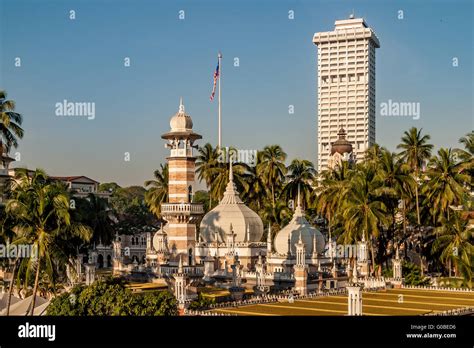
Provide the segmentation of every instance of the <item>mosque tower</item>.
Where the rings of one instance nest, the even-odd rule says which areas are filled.
[[[162,204],[161,209],[163,218],[168,222],[167,229],[167,238],[168,248],[170,255],[170,264],[177,265],[179,259],[183,256],[182,261],[185,266],[195,265],[196,225],[199,221],[203,213],[203,206],[192,202],[195,188],[195,163],[196,159],[193,154],[194,142],[202,138],[201,135],[194,133],[192,129],[193,125],[191,117],[185,113],[185,108],[181,98],[178,112],[171,118],[170,123],[171,130],[166,133],[161,136],[169,142],[164,146],[170,150],[170,156],[167,158],[169,171],[168,192],[168,203]]]

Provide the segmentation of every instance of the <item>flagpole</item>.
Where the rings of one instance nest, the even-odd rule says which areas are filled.
[[[221,120],[221,84],[222,66],[221,62],[222,58],[222,54],[219,52],[218,56],[219,70],[218,92],[218,145],[219,149],[220,149],[222,145],[222,141]]]

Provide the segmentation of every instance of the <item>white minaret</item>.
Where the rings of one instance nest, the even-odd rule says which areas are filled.
[[[358,316],[362,315],[362,295],[361,286],[357,284],[352,285],[347,287],[348,293],[348,315],[351,316]]]
[[[164,146],[170,150],[170,156],[167,157],[169,176],[168,181],[168,202],[161,204],[162,218],[168,222],[167,240],[168,248],[170,254],[170,264],[177,266],[178,260],[182,260],[181,256],[184,256],[184,265],[194,265],[196,237],[196,225],[204,212],[202,205],[193,202],[193,197],[195,185],[195,164],[196,158],[193,152],[195,142],[203,137],[193,131],[193,123],[191,117],[185,112],[185,108],[181,97],[179,107],[177,113],[170,118],[170,131],[162,135],[162,139],[168,140]]]
[[[396,255],[395,259],[392,259],[393,271],[393,278],[397,280],[401,280],[402,278],[402,261],[399,256],[399,249],[397,244],[396,251]]]
[[[272,244],[271,227],[271,223],[269,222],[268,226],[267,243],[267,255],[270,255],[272,252]]]
[[[299,294],[303,296],[307,294],[307,283],[308,271],[305,258],[305,245],[302,241],[301,234],[300,232],[298,243],[295,244],[296,250],[296,260],[294,269],[295,283],[295,289]]]
[[[318,46],[318,156],[318,172],[327,168],[332,143],[338,139],[338,129],[344,125],[349,136],[348,140],[354,145],[353,150],[357,160],[362,160],[366,149],[375,143],[375,116],[376,112],[375,93],[375,49],[380,47],[379,41],[373,30],[367,26],[363,18],[350,18],[348,19],[335,21],[335,29],[331,32],[320,32],[314,34],[313,43]]]
[[[203,280],[206,281],[210,281],[214,272],[215,261],[213,257],[211,256],[210,251],[208,248],[208,252],[206,257],[203,261],[204,265],[204,273]]]
[[[312,257],[313,259],[317,259],[318,258],[317,245],[316,235],[313,235],[313,246]]]
[[[173,276],[175,280],[175,288],[174,286],[175,293],[175,297],[178,303],[178,307],[181,309],[184,309],[186,302],[187,298],[186,289],[186,275],[183,270],[183,264],[182,257],[179,257],[179,261],[177,273],[173,274]]]

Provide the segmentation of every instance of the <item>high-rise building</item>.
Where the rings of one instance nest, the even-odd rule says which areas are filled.
[[[318,46],[318,171],[323,170],[327,168],[328,159],[331,153],[331,144],[338,139],[338,131],[342,126],[347,130],[347,138],[353,145],[353,149],[356,160],[361,160],[368,147],[375,143],[375,49],[380,47],[379,41],[373,30],[367,26],[364,19],[352,17],[348,19],[335,21],[335,31],[315,33],[312,42]]]

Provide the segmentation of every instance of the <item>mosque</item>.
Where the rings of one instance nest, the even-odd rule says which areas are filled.
[[[215,208],[204,215],[203,205],[191,201],[195,190],[195,142],[203,137],[194,132],[191,116],[187,114],[182,99],[178,111],[170,120],[170,131],[161,136],[168,142],[164,146],[170,150],[170,155],[167,159],[169,167],[168,202],[161,205],[162,216],[168,222],[152,235],[148,233],[146,244],[146,264],[141,267],[158,279],[165,279],[182,307],[198,294],[199,288],[211,286],[229,290],[233,299],[240,299],[246,291],[265,293],[287,290],[302,294],[318,289],[344,287],[350,273],[339,267],[330,252],[330,245],[321,232],[307,221],[299,199],[290,222],[272,237],[269,227],[265,230],[261,218],[241,200],[233,179],[232,160],[230,164],[228,183],[223,197]],[[114,243],[114,272],[119,273],[123,269],[122,244],[117,239]],[[352,150],[346,146],[339,146],[341,156]]]

